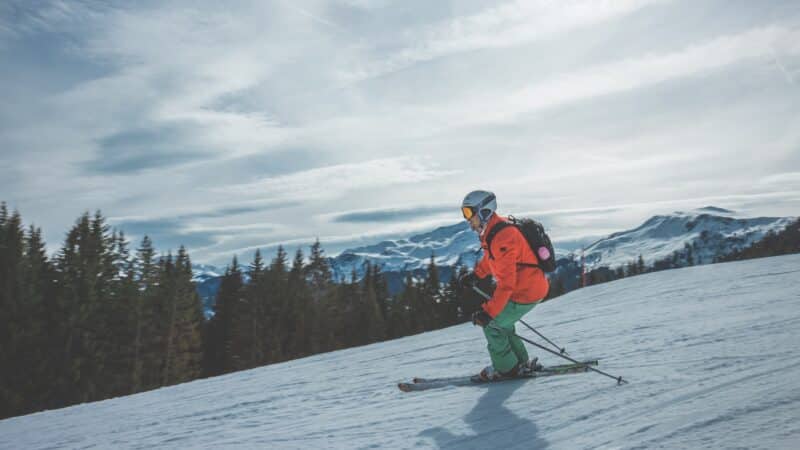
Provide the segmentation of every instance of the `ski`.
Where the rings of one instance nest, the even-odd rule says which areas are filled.
[[[407,392],[427,390],[450,386],[459,386],[480,385],[515,380],[523,380],[551,376],[588,372],[588,366],[598,365],[598,360],[590,360],[575,364],[567,364],[545,367],[539,370],[526,373],[520,376],[491,381],[485,381],[481,380],[475,375],[462,376],[438,378],[414,378],[411,383],[400,382],[397,387],[402,391]]]
[[[569,371],[577,367],[578,368],[589,365],[595,366],[599,364],[599,360],[586,360],[578,364],[574,363],[564,364],[545,367],[536,372]],[[412,381],[414,383],[428,383],[462,379],[465,376],[457,376],[453,377],[429,378],[414,377]],[[526,374],[521,377],[523,378],[529,378],[530,376]]]

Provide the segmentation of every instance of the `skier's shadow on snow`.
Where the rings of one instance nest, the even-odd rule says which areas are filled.
[[[433,439],[439,449],[452,448],[462,449],[467,448],[485,449],[490,448],[509,448],[542,449],[548,447],[548,442],[538,436],[538,427],[529,419],[520,417],[507,408],[503,404],[524,382],[511,381],[485,387],[486,392],[481,396],[474,407],[462,419],[474,432],[461,435],[452,433],[448,429],[438,426],[421,431],[420,436]]]

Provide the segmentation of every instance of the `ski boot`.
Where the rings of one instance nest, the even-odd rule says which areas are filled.
[[[538,363],[538,358],[534,357],[533,359],[529,359],[524,363],[520,365],[520,374],[525,374],[537,371],[541,371],[544,367]]]

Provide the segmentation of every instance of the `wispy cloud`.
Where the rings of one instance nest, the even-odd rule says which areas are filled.
[[[777,186],[783,189],[796,189],[800,190],[800,170],[795,172],[786,172],[769,175],[762,178],[757,181],[758,184],[767,187],[772,187]]]
[[[219,189],[224,192],[242,197],[255,197],[269,199],[273,201],[311,201],[341,197],[350,191],[362,191],[395,185],[412,184],[444,177],[458,173],[459,171],[439,168],[426,158],[401,157],[399,158],[379,159],[356,163],[341,164],[312,169],[290,174],[265,178],[251,183],[228,186]]]
[[[165,168],[191,161],[211,158],[214,153],[207,149],[187,148],[186,141],[180,133],[186,133],[176,129],[165,129],[161,130],[130,130],[100,140],[100,149],[96,157],[92,160],[84,163],[84,167],[92,172],[101,173],[133,173],[152,168]]]
[[[606,1],[571,1],[526,0],[508,2],[465,17],[459,17],[405,32],[404,37],[410,43],[405,48],[356,71],[342,75],[349,80],[362,80],[398,71],[418,63],[459,53],[478,50],[509,47],[548,37],[580,27],[598,23],[633,12],[643,7],[664,0]]]
[[[697,76],[745,61],[771,58],[773,54],[772,45],[800,41],[800,30],[773,26],[750,30],[746,32],[717,38],[701,44],[696,44],[672,53],[649,55],[641,58],[624,60],[587,68],[535,84],[518,91],[500,96],[479,96],[464,104],[453,105],[451,115],[462,119],[460,126],[515,120],[520,114],[528,114],[598,97],[616,94],[690,76]],[[800,46],[784,46],[785,51],[800,55]],[[473,111],[478,113],[466,116],[454,112]]]
[[[175,249],[182,245],[195,250],[199,250],[219,243],[218,233],[206,230],[191,230],[186,228],[184,223],[178,219],[158,219],[154,220],[146,220],[114,222],[114,226],[125,233],[129,237],[137,240],[136,245],[147,234],[157,247],[163,249]]]
[[[349,223],[393,222],[397,221],[418,220],[426,216],[445,214],[453,215],[457,209],[456,205],[446,205],[432,206],[420,205],[422,206],[411,207],[389,208],[351,211],[333,214],[328,219],[334,222]]]

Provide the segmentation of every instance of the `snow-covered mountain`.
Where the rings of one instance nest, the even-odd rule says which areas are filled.
[[[641,254],[646,264],[671,256],[673,252],[683,250],[687,244],[696,249],[696,264],[711,263],[715,257],[726,255],[761,239],[770,230],[779,231],[798,218],[765,217],[761,218],[738,218],[735,212],[710,206],[691,211],[654,216],[635,229],[619,232],[603,238],[588,246],[585,253],[587,266],[591,268],[603,266],[613,267],[630,262]],[[452,266],[460,263],[471,268],[481,255],[478,239],[465,222],[454,225],[438,228],[432,232],[415,235],[407,239],[386,241],[373,245],[346,250],[330,261],[337,279],[348,279],[354,270],[359,276],[363,275],[364,263],[369,260],[380,265],[384,272],[404,272],[424,269],[429,264],[431,255],[435,254],[436,264],[440,266]],[[558,257],[576,260],[580,258],[579,252],[566,252],[563,248],[575,248],[572,242],[561,242],[556,234],[551,234]]]
[[[488,363],[483,334],[469,323],[386,342],[329,353],[128,396],[0,421],[0,449],[80,448],[190,448],[194,449],[239,448],[303,449],[314,448],[567,449],[706,448],[795,449],[800,443],[800,366],[796,332],[800,319],[800,254],[650,273],[577,290],[536,307],[524,319],[575,357],[599,357],[601,369],[631,381],[620,387],[613,380],[591,373],[470,387],[453,387],[416,393],[400,393],[395,384],[415,376],[446,376],[472,374]],[[546,365],[561,362],[556,356],[534,351]],[[539,342],[534,333],[519,330],[520,334]]]
[[[403,239],[384,241],[374,245],[360,247],[346,250],[330,260],[335,280],[349,279],[354,270],[359,278],[364,274],[365,263],[369,261],[380,266],[384,272],[404,272],[424,269],[430,263],[430,259],[433,254],[437,266],[452,266],[460,264],[472,267],[480,256],[480,246],[475,233],[470,230],[468,224],[462,221],[457,224],[438,228],[430,232],[419,234]]]
[[[769,217],[747,218],[737,217],[736,212],[714,207],[705,207],[693,211],[654,216],[636,228],[614,234],[599,240],[586,248],[585,252],[586,264],[588,268],[603,267],[614,268],[633,261],[641,255],[646,265],[652,265],[657,261],[669,258],[673,255],[687,250],[687,246],[691,248],[693,263],[698,264],[705,264],[713,262],[715,258],[726,255],[746,247],[762,239],[770,231],[779,232],[795,221],[798,217]]]
[[[193,263],[192,268],[193,276],[192,281],[196,283],[202,283],[207,281],[213,278],[218,278],[224,274],[224,270],[211,265]]]

